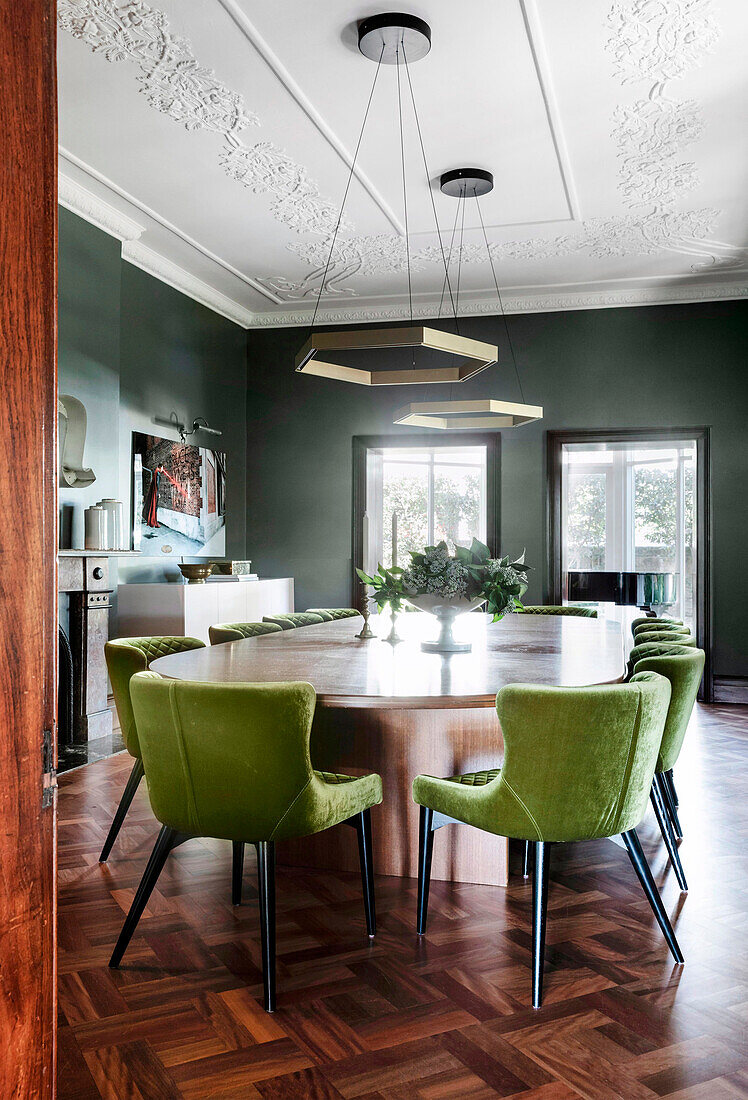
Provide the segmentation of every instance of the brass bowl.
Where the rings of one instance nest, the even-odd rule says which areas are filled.
[[[206,579],[213,573],[214,569],[213,563],[192,563],[188,564],[179,564],[180,571],[189,584],[200,584],[205,583]]]

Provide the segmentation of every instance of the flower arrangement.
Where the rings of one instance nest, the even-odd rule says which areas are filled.
[[[380,565],[373,578],[361,570],[357,570],[360,579],[372,588],[372,598],[381,610],[387,604],[393,612],[401,611],[403,602],[423,596],[441,597],[447,603],[484,601],[495,622],[521,607],[521,598],[527,588],[527,573],[529,568],[524,561],[524,553],[514,562],[508,557],[492,558],[488,547],[474,538],[470,547],[455,546],[455,554],[451,555],[445,542],[425,547],[423,551],[410,551],[411,565],[405,569],[394,567],[388,570]]]

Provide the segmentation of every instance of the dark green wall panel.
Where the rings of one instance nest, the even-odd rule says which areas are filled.
[[[710,426],[712,430],[713,579],[715,673],[724,676],[747,675],[745,608],[748,604],[748,576],[743,563],[748,533],[742,490],[748,476],[745,427],[748,416],[748,379],[745,367],[748,303],[742,302],[514,315],[508,321],[518,357],[526,401],[545,405],[544,421],[502,433],[502,550],[511,554],[526,547],[528,560],[536,567],[528,597],[531,602],[544,599],[547,583],[545,531],[545,430],[562,428]],[[296,576],[297,607],[348,602],[350,594],[351,439],[356,434],[398,433],[392,422],[392,410],[406,401],[440,396],[444,388],[371,389],[294,374],[293,359],[308,332],[299,328],[248,332],[247,551],[262,574]],[[495,318],[469,318],[460,322],[464,334],[500,344],[501,363],[454,390],[462,397],[489,395],[517,400],[519,392],[500,322]]]
[[[155,417],[169,418],[172,413],[185,423],[201,415],[224,433],[220,438],[203,435],[194,438],[198,443],[227,451],[227,554],[244,557],[246,510],[246,333],[242,328],[121,259],[121,243],[66,210],[60,210],[59,251],[59,346],[61,390],[83,399],[89,414],[86,459],[98,476],[90,491],[69,490],[60,496],[72,502],[81,518],[75,545],[82,545],[82,508],[103,496],[117,496],[130,507],[131,477],[131,431],[138,430],[174,438],[174,433],[154,422]],[[160,580],[167,576],[179,578],[176,559],[143,557],[133,561],[120,560],[119,581]]]

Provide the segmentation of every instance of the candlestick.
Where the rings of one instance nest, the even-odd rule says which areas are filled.
[[[398,548],[397,519],[397,515],[396,511],[393,511],[392,516],[392,566],[393,568],[397,566],[398,554]]]
[[[362,614],[364,621],[364,625],[360,633],[356,634],[356,638],[364,640],[375,638],[376,636],[369,626],[369,619],[370,615],[369,600],[366,584],[362,583],[363,597],[363,610]]]

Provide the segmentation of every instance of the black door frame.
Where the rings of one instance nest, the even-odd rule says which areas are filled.
[[[368,450],[390,447],[439,447],[444,448],[486,446],[486,510],[487,544],[492,554],[497,554],[500,544],[501,476],[501,435],[497,432],[462,432],[458,434],[425,432],[353,436],[352,568],[351,573],[351,606],[360,607],[363,600],[361,585],[354,569],[362,560],[362,523],[366,502],[366,456]]]
[[[710,428],[702,426],[679,428],[638,428],[569,430],[547,431],[546,436],[546,461],[547,483],[546,511],[549,570],[549,599],[551,603],[560,603],[562,598],[561,515],[562,451],[563,444],[580,443],[636,442],[695,439],[696,447],[697,552],[696,557],[697,591],[697,644],[704,650],[706,657],[703,684],[703,702],[713,701],[713,673],[711,647],[712,631],[711,524],[711,479]]]

